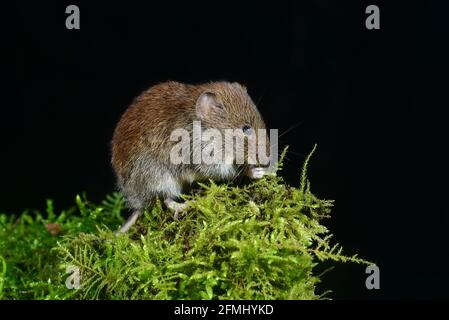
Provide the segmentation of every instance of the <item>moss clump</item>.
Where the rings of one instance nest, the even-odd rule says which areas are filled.
[[[56,217],[49,201],[48,217],[22,215],[16,223],[2,215],[0,221],[0,251],[7,268],[3,275],[0,262],[0,297],[13,298],[148,299],[318,299],[323,296],[314,291],[320,279],[313,272],[320,262],[326,260],[361,263],[367,262],[354,256],[344,256],[339,245],[330,245],[330,231],[319,222],[329,215],[333,201],[319,199],[311,193],[305,172],[310,155],[303,166],[300,189],[287,186],[279,176],[269,176],[241,187],[210,182],[202,186],[202,193],[186,197],[191,203],[187,214],[182,220],[174,221],[171,214],[158,203],[140,219],[136,227],[125,235],[115,236],[113,232],[122,222],[120,215],[124,202],[119,194],[114,194],[100,205],[92,204],[77,196],[78,217],[67,211]],[[65,271],[68,266],[80,268],[81,289],[70,290],[65,287]],[[61,226],[58,235],[50,235],[49,224]],[[45,263],[32,263],[37,259]]]
[[[123,207],[123,200],[119,194],[108,195],[101,204],[97,205],[90,204],[84,197],[76,196],[77,207],[62,211],[56,214],[51,200],[47,200],[47,207],[45,215],[35,211],[22,213],[19,217],[0,214],[0,299],[63,299],[73,296],[73,291],[66,288],[65,283],[66,275],[61,263],[61,258],[58,253],[58,241],[63,241],[64,237],[87,233],[96,232],[98,226],[103,228],[114,227],[122,223],[123,219],[120,214]]]

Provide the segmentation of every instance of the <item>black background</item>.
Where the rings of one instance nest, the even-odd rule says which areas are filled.
[[[449,5],[443,1],[348,2],[336,1],[246,2],[233,0],[220,2],[95,2],[22,2],[2,8],[7,24],[3,45],[11,55],[7,63],[13,70],[8,76],[1,116],[1,158],[0,211],[17,214],[28,208],[44,209],[46,198],[53,198],[60,209],[72,206],[75,194],[85,191],[90,199],[97,201],[115,188],[110,161],[110,139],[118,118],[135,96],[153,84],[167,80],[196,83],[214,80],[238,81],[246,85],[270,127],[282,132],[294,127],[279,139],[291,147],[284,175],[289,184],[298,185],[301,163],[316,142],[319,146],[308,169],[313,191],[318,197],[336,200],[333,218],[325,222],[348,253],[356,253],[379,264],[381,275],[381,290],[366,290],[364,267],[340,264],[324,277],[321,290],[333,289],[333,298],[447,298],[449,259],[446,233],[449,226],[447,194],[448,172],[446,91],[448,87],[448,34],[445,30]],[[65,29],[65,7],[77,3],[81,12],[81,30]],[[365,9],[368,4],[378,4],[381,12],[381,30],[367,30]]]

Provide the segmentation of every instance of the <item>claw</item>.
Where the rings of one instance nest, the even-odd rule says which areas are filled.
[[[184,215],[189,204],[187,203],[189,202],[179,203],[169,198],[164,201],[164,202],[167,207],[168,208],[174,212],[173,218],[175,219],[173,220],[178,220]]]

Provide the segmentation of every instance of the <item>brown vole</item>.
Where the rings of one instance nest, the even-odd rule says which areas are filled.
[[[227,129],[231,129],[247,139],[255,139],[257,129],[265,129],[265,124],[259,112],[247,92],[245,87],[237,83],[215,82],[197,85],[192,85],[173,82],[165,82],[152,87],[137,97],[121,118],[115,129],[112,141],[112,163],[118,182],[118,186],[122,192],[128,205],[134,212],[119,231],[125,232],[133,225],[144,209],[150,207],[156,198],[162,199],[169,208],[175,211],[175,216],[184,209],[186,203],[179,203],[175,201],[179,196],[194,181],[211,179],[216,180],[229,180],[244,172],[248,177],[259,178],[267,173],[267,168],[258,165],[236,164],[233,155],[226,155],[228,161],[214,164],[194,163],[174,164],[170,156],[176,142],[170,138],[174,130],[182,128],[191,134],[194,121],[200,121],[202,130],[213,128],[223,133]]]

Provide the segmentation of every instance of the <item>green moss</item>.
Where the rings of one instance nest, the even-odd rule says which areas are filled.
[[[319,199],[311,193],[306,171],[310,155],[303,166],[300,189],[286,185],[280,176],[268,176],[243,186],[209,183],[202,185],[202,193],[186,197],[191,203],[187,214],[182,220],[174,221],[171,214],[158,203],[139,220],[135,228],[125,235],[115,236],[113,232],[123,221],[121,214],[124,204],[121,194],[115,193],[100,204],[91,204],[83,197],[76,197],[77,208],[55,215],[51,200],[47,204],[46,218],[38,213],[24,213],[18,218],[0,215],[0,298],[7,299],[190,299],[318,299],[324,297],[314,290],[320,279],[313,272],[324,260],[360,263],[368,263],[354,256],[345,256],[337,244],[331,246],[329,230],[320,222],[331,212],[332,201]],[[68,275],[64,272],[69,265],[79,268],[81,277],[81,288],[77,290],[66,289],[65,282]],[[52,234],[47,230],[56,224],[61,228]]]

